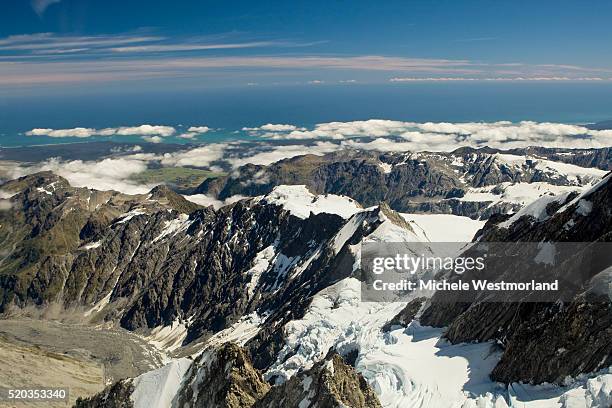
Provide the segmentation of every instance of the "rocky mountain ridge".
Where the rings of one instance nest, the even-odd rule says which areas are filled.
[[[477,299],[472,303],[436,302],[436,295],[421,317],[421,323],[434,326],[448,326],[446,336],[454,342],[497,340],[503,344],[505,351],[501,360],[492,373],[494,379],[505,382],[520,381],[534,383],[551,382],[562,383],[566,377],[586,372],[595,372],[612,365],[612,293],[591,294],[589,289],[601,275],[585,276],[582,289],[570,302],[544,303],[491,303]],[[552,198],[544,197],[528,206],[513,216],[501,216],[489,221],[478,237],[478,242],[610,242],[612,230],[612,174],[608,174],[596,185],[580,194],[568,194]],[[572,258],[580,257],[581,253],[572,253]]]
[[[222,199],[236,195],[255,196],[269,193],[275,185],[305,184],[312,192],[319,194],[339,194],[352,197],[365,207],[385,202],[398,212],[449,213],[477,218],[487,218],[494,213],[505,213],[518,210],[524,203],[501,199],[506,188],[515,185],[539,183],[553,190],[558,186],[584,186],[599,178],[610,166],[612,152],[609,148],[580,150],[539,148],[535,147],[505,151],[486,148],[480,149],[462,148],[453,152],[387,153],[351,150],[331,153],[322,156],[305,155],[279,161],[268,166],[248,164],[225,176],[207,180],[194,191]],[[470,197],[475,193],[489,193],[488,199]]]
[[[318,407],[341,408],[345,407],[364,408],[381,408],[380,403],[374,392],[362,376],[351,367],[336,353],[332,352],[324,359],[311,368],[300,373],[281,385],[271,386],[263,380],[261,372],[253,367],[247,354],[243,348],[233,343],[226,343],[218,347],[206,350],[195,359],[186,371],[182,383],[174,385],[173,394],[170,404],[177,407],[187,406],[197,408],[286,408],[313,408]],[[135,383],[142,382],[141,378],[120,381],[95,396],[77,401],[76,408],[121,407],[134,407],[133,395]],[[171,372],[162,374],[162,378],[148,383],[146,392],[153,394],[159,391],[153,388],[162,385],[164,380],[176,373]]]
[[[92,399],[80,401],[81,406],[131,406],[134,398],[148,393],[146,385],[163,373],[163,406],[192,404],[204,406],[380,406],[381,383],[364,364],[377,347],[385,350],[397,343],[398,333],[390,334],[398,324],[411,331],[414,317],[431,326],[449,326],[445,334],[452,343],[497,341],[504,351],[491,373],[496,381],[560,382],[563,376],[595,371],[610,364],[610,310],[600,304],[578,301],[562,305],[484,305],[478,302],[441,307],[432,304],[420,315],[423,298],[384,318],[393,309],[367,308],[354,297],[361,241],[420,241],[412,226],[385,203],[362,210],[346,197],[312,196],[307,211],[286,205],[282,196],[291,190],[236,202],[216,210],[195,205],[168,189],[160,186],[146,195],[135,196],[70,187],[66,180],[49,173],[40,173],[3,184],[7,204],[0,213],[0,269],[1,311],[8,314],[30,307],[44,309],[56,303],[66,310],[77,311],[84,321],[118,325],[145,335],[166,350],[192,354],[191,358],[175,358],[165,367],[132,380],[120,381]],[[545,195],[535,206],[527,206],[513,216],[492,216],[477,238],[484,241],[559,240],[607,240],[611,223],[609,176],[581,194],[569,192],[555,198]],[[359,325],[381,311],[380,324],[374,320],[371,334]],[[345,329],[327,319],[336,312],[350,321]],[[350,335],[368,339],[373,333],[380,337],[373,343],[355,341]],[[422,398],[442,398],[431,390],[418,391]],[[331,344],[323,335],[339,329]],[[289,336],[298,336],[304,342],[293,344]],[[402,378],[392,370],[388,381]],[[564,182],[582,177],[565,175]],[[227,376],[212,376],[222,370]]]
[[[47,172],[24,177],[6,184],[1,188],[14,194],[10,198],[11,208],[0,213],[4,258],[0,266],[0,312],[32,306],[42,307],[59,303],[64,309],[82,310],[84,320],[112,322],[130,330],[145,331],[161,327],[177,329],[163,341],[190,342],[203,336],[210,336],[252,313],[269,316],[268,321],[285,321],[299,315],[312,295],[328,285],[353,273],[354,257],[346,247],[347,242],[358,241],[388,219],[391,210],[378,207],[362,211],[349,220],[329,213],[312,214],[303,220],[276,204],[257,199],[241,201],[216,211],[212,207],[202,208],[163,187],[155,188],[149,195],[135,196],[70,187],[65,180]],[[271,340],[262,332],[252,345],[256,365],[265,367]],[[278,328],[270,323],[266,329],[273,338]],[[411,228],[405,223],[400,228]]]

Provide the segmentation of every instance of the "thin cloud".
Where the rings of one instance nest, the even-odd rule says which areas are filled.
[[[32,54],[39,55],[53,55],[72,54],[77,53],[84,52],[89,50],[89,48],[70,48],[66,49],[54,49],[36,50],[32,51]]]
[[[272,46],[278,45],[274,42],[266,41],[260,42],[230,43],[208,44],[204,44],[200,45],[196,44],[152,45],[134,46],[110,48],[112,52],[126,53],[162,52],[196,51],[201,50],[231,49],[252,48]]]
[[[230,41],[231,35],[227,34],[202,37],[181,37],[171,38],[155,35],[142,35],[142,31],[137,33],[87,36],[59,35],[52,33],[40,33],[11,36],[0,39],[0,51],[12,53],[12,57],[21,57],[29,55],[60,55],[87,51],[90,57],[115,54],[129,55],[133,54],[164,53],[252,48],[273,47],[307,47],[322,43],[324,41],[308,42],[295,42],[283,40],[247,41]]]
[[[408,72],[424,72],[454,74],[473,74],[481,71],[466,61],[414,59],[410,58],[371,56],[341,57],[313,56],[237,56],[231,57],[152,58],[136,58],[113,60],[43,61],[12,61],[0,62],[0,85],[24,85],[64,83],[99,82],[118,80],[140,80],[148,78],[176,78],[182,76],[195,77],[206,74],[209,70],[227,68],[259,69],[312,70],[357,70],[377,72],[391,71]]]
[[[80,160],[64,161],[57,158],[53,158],[31,166],[19,166],[13,169],[12,175],[14,178],[40,171],[51,171],[67,179],[71,185],[78,187],[87,187],[102,190],[114,190],[132,194],[139,194],[148,192],[155,185],[145,184],[132,180],[132,176],[147,170],[147,161],[133,158],[109,158],[98,161],[84,161]]]
[[[473,38],[469,38],[457,39],[453,41],[455,42],[476,42],[493,41],[499,39],[496,37],[474,37]]]
[[[31,5],[33,9],[39,17],[42,17],[47,9],[47,8],[53,4],[59,3],[62,0],[32,0]]]
[[[475,77],[397,77],[389,79],[389,82],[451,82],[456,81],[460,82],[481,81],[488,81],[511,82],[516,81],[521,82],[528,81],[542,82],[553,81],[603,81],[610,80],[610,78],[594,77],[496,77],[492,78],[486,77],[481,78]]]
[[[149,35],[111,35],[89,36],[59,36],[52,33],[38,33],[36,34],[10,36],[0,40],[0,50],[5,51],[21,51],[25,52],[30,51],[52,49],[60,50],[64,49],[83,48],[89,49],[115,47],[122,44],[144,43],[164,40],[165,37]]]
[[[353,83],[354,80],[333,80],[322,76],[329,71],[339,72],[346,78],[351,78],[355,71],[369,72],[374,77],[367,82],[386,82],[391,75],[390,82],[429,81],[515,81],[574,80],[593,81],[609,77],[610,69],[582,67],[576,65],[507,63],[490,64],[462,59],[418,58],[372,55],[341,56],[325,55],[243,55],[211,56],[184,54],[218,50],[239,53],[241,49],[308,46],[315,43],[298,43],[286,41],[231,41],[231,35],[220,35],[207,37],[171,39],[138,31],[132,34],[87,36],[64,36],[48,33],[11,36],[0,39],[0,86],[23,87],[35,87],[40,85],[94,83],[167,79],[204,78],[215,72],[215,84],[223,84],[222,79],[236,84],[236,76],[243,78],[246,74],[265,71],[290,77],[295,84],[295,76],[289,71],[296,71],[304,76],[297,82],[314,84],[327,83]]]

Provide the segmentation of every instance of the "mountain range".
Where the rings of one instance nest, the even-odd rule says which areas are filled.
[[[604,407],[612,404],[612,310],[608,299],[585,299],[582,290],[571,302],[496,304],[477,299],[470,303],[436,302],[436,296],[400,303],[360,302],[360,249],[363,242],[428,242],[431,230],[409,214],[446,218],[437,229],[450,228],[465,216],[478,221],[482,229],[464,232],[465,242],[609,242],[612,223],[611,149],[578,150],[533,148],[508,151],[463,148],[454,152],[384,153],[348,150],[319,156],[303,155],[264,166],[246,165],[228,175],[206,180],[192,192],[220,199],[245,197],[217,208],[205,207],[162,185],[145,194],[133,195],[71,186],[67,180],[50,172],[36,173],[3,183],[0,217],[0,312],[6,317],[35,312],[43,320],[47,310],[58,309],[73,321],[87,326],[120,328],[138,334],[167,354],[166,365],[133,378],[110,378],[109,385],[102,393],[76,401],[78,407],[171,406],[212,407],[390,407],[394,406],[503,407],[557,400],[569,407],[576,401],[590,401],[588,407]],[[595,283],[593,276],[582,282],[585,289]]]

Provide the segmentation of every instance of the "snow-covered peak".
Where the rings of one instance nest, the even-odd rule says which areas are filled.
[[[346,219],[350,217],[361,210],[360,205],[353,199],[349,197],[330,194],[318,195],[311,193],[305,185],[281,185],[274,188],[273,191],[263,197],[262,201],[267,203],[280,205],[297,217],[304,219],[308,218],[311,212],[315,214],[323,213],[336,214]]]
[[[571,201],[567,203],[558,210],[558,212],[562,212],[567,210],[571,206],[583,200],[600,189],[609,182],[612,178],[612,173],[609,173],[593,186],[586,188],[577,196]]]
[[[538,157],[526,155],[519,155],[496,153],[494,157],[495,162],[501,165],[507,166],[511,168],[523,168],[530,167],[548,176],[552,179],[561,179],[565,178],[574,185],[583,185],[603,177],[607,172],[598,168],[584,167],[566,163],[543,159]]]
[[[508,228],[522,217],[529,216],[533,218],[536,222],[540,222],[544,221],[550,217],[546,210],[551,203],[561,203],[565,202],[571,193],[567,192],[560,195],[545,195],[528,205],[524,207],[507,220],[499,224],[499,227],[504,228]]]
[[[567,201],[573,191],[566,191],[560,194],[546,194],[524,207],[507,220],[499,224],[500,228],[509,228],[515,222],[524,216],[531,216],[537,222],[541,222],[547,220],[553,214],[548,214],[546,210],[549,204],[554,203],[562,205],[555,213],[564,212],[575,204],[577,214],[584,216],[589,214],[593,206],[586,198],[604,186],[612,177],[612,173],[604,177],[597,183],[591,186],[584,187],[580,193],[574,199]]]
[[[370,234],[364,239],[364,242],[419,242],[428,241],[428,239],[422,235],[415,232],[408,222],[401,218],[403,222],[390,218],[381,211],[379,215],[382,221],[382,223]]]

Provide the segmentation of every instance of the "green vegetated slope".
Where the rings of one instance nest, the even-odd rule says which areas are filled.
[[[225,175],[225,173],[218,172],[214,172],[207,170],[185,167],[160,167],[162,168],[148,169],[143,172],[135,174],[131,177],[133,180],[145,184],[165,183],[173,186],[180,190],[189,190],[195,188],[207,179]]]

